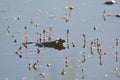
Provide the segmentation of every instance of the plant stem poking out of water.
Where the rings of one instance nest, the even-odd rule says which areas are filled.
[[[69,10],[73,10],[74,6],[73,8],[72,1],[70,0],[68,0],[68,6]]]
[[[71,14],[72,9],[73,11],[73,6],[71,0],[68,0],[68,7],[67,7],[69,10],[69,12],[64,15],[64,18],[65,22],[68,22],[70,18]]]
[[[61,74],[63,77],[65,73],[64,68],[63,68],[61,72]]]
[[[52,27],[50,27],[49,32],[49,36],[48,40],[51,41],[52,41],[52,30],[53,32]]]

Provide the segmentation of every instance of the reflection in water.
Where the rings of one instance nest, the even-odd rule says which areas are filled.
[[[52,41],[51,42],[52,36],[51,37],[52,33],[49,34],[48,42],[45,41],[45,30],[43,30],[43,37],[44,35],[43,40],[43,42],[40,41],[39,43],[38,34],[37,32],[37,42],[29,42],[26,40],[28,42],[22,43],[27,46],[29,44],[34,44],[38,47],[39,47],[38,49],[37,47],[37,51],[38,55],[40,53],[40,49],[41,47],[45,47],[52,48],[59,50],[65,49],[64,45],[62,44],[66,41],[64,39],[60,39],[62,38]],[[75,69],[74,71],[76,64],[75,66],[76,62],[74,60],[70,66],[69,63],[70,65],[69,61],[69,57],[66,56],[64,62],[65,60],[65,65],[62,69],[60,73],[63,77],[64,79],[68,79],[70,80],[75,78]],[[93,41],[95,42],[91,41],[90,46],[90,51],[93,56],[93,49],[92,51],[93,46],[96,47],[99,57],[100,63],[101,66],[102,64],[102,49],[100,48],[101,46],[99,38],[97,38]],[[81,76],[82,80],[84,80],[85,76],[84,73],[85,75],[85,65],[86,57],[84,53],[83,55],[83,60],[81,62]],[[33,65],[29,64],[29,69],[30,71],[32,67],[35,71],[36,69],[37,71],[40,66],[38,65],[38,61],[36,61]],[[17,50],[16,54],[17,53],[21,59],[22,57],[22,47],[21,47]],[[69,29],[67,29],[67,47],[69,50]],[[39,75],[41,78],[46,78],[47,76],[48,75],[43,72],[40,72]],[[85,50],[86,46],[85,48],[86,44],[86,37],[84,33],[83,35],[83,39],[84,43],[83,47]],[[53,78],[53,76],[57,78],[57,74],[54,73],[53,70],[50,70],[50,74],[52,74],[51,77],[52,80]],[[115,45],[118,46],[119,42],[119,41],[120,40],[116,39]],[[118,62],[118,52],[116,52],[116,62]],[[50,68],[51,68],[50,64],[45,65]],[[75,45],[72,41],[72,46],[75,47]],[[42,40],[41,34],[40,36],[40,40]],[[25,30],[26,34],[28,34],[27,31],[26,32]],[[93,44],[94,42],[94,46]],[[56,75],[53,75],[54,74]],[[50,76],[49,77],[50,79]]]
[[[102,49],[99,49],[99,55],[100,61],[100,65],[102,65]]]
[[[36,42],[37,44],[39,40],[38,35],[38,31],[36,34]]]
[[[39,54],[40,53],[40,49],[38,47],[37,49],[37,54]]]
[[[67,12],[64,16],[64,17],[65,22],[69,22],[68,21],[70,17],[70,16]]]
[[[43,42],[45,42],[45,30],[43,30]]]
[[[10,30],[10,26],[7,26],[7,29],[5,31],[6,33],[10,35],[10,36],[13,40],[14,43],[17,43],[17,41],[15,37],[14,32],[13,34]]]
[[[64,63],[65,61],[65,67],[68,67],[69,59],[66,55],[65,59]]]
[[[29,42],[28,41],[28,32],[27,27],[24,27],[25,31],[25,43]],[[27,49],[27,46],[26,47]]]
[[[83,41],[84,43],[83,48],[87,47],[86,46],[86,37],[84,33],[83,35]]]
[[[84,80],[84,72],[85,70],[84,63],[81,63],[82,69],[82,80]]]
[[[85,67],[84,62],[85,64],[86,58],[84,54],[83,55],[83,60],[81,61],[82,71],[82,80],[84,80],[84,75]]]
[[[69,49],[69,29],[67,29],[67,49]]]
[[[40,44],[42,41],[42,34],[40,34]]]
[[[17,49],[16,54],[20,57],[18,58],[22,58],[22,47],[20,46],[18,50]]]
[[[116,62],[118,62],[118,58],[119,54],[118,56],[118,51],[116,51]]]
[[[18,15],[13,18],[16,20],[20,20],[21,16],[19,15]]]
[[[120,13],[112,14],[106,14],[106,10],[104,10],[103,13],[104,22],[106,20],[106,16],[111,16],[120,17]]]
[[[119,44],[119,41],[117,37],[116,39],[116,46],[120,45]]]
[[[99,53],[100,49],[100,45],[101,45],[98,38],[96,40],[96,45],[98,54],[101,54]]]
[[[31,68],[34,68],[32,69],[36,70],[41,66],[38,66],[39,59],[38,61],[37,59],[33,65],[32,65],[29,63],[28,67],[30,72]]]
[[[64,40],[60,38],[60,39],[53,41],[46,42],[40,43],[36,43],[36,46],[40,47],[44,47],[53,48],[59,50],[65,49],[64,45],[62,44],[66,41]]]
[[[31,18],[30,23],[33,24],[33,19],[32,20]]]
[[[44,78],[46,77],[45,73],[40,73],[40,75],[43,79]]]
[[[7,33],[10,33],[10,26],[7,26],[7,30],[6,28]]]
[[[90,52],[93,56],[93,41],[91,41],[90,48]]]
[[[109,70],[112,68],[107,69],[106,68],[102,63],[104,59],[106,63],[111,66],[116,66],[115,63],[112,63],[111,59],[116,60],[117,65],[119,65],[119,35],[118,36],[119,30],[117,33],[117,29],[119,29],[117,21],[116,21],[114,26],[111,25],[111,23],[102,22],[96,15],[96,14],[101,14],[101,12],[99,12],[100,8],[103,9],[102,5],[96,12],[97,13],[88,14],[87,12],[91,11],[92,7],[94,11],[94,6],[96,2],[94,0],[93,2],[80,1],[81,3],[81,9],[77,10],[78,5],[76,1],[73,3],[76,3],[75,8],[75,10],[73,6],[71,0],[68,0],[68,3],[67,12],[65,12],[64,21],[62,22],[56,19],[54,19],[54,15],[52,15],[48,16],[54,20],[50,21],[44,17],[46,14],[41,16],[40,14],[39,17],[35,15],[34,16],[34,11],[38,11],[36,7],[34,5],[34,9],[30,8],[31,13],[33,11],[32,15],[25,11],[30,10],[25,6],[19,6],[19,7],[24,9],[23,13],[18,11],[13,11],[19,8],[12,8],[12,11],[11,10],[5,13],[5,16],[7,13],[8,17],[17,15],[15,18],[16,20],[13,21],[11,18],[6,21],[2,21],[0,25],[2,27],[4,23],[5,22],[7,26],[8,24],[6,31],[14,41],[15,45],[19,45],[16,42],[22,41],[21,37],[25,37],[25,39],[22,44],[20,44],[20,46],[16,52],[17,56],[23,60],[18,63],[16,58],[9,56],[9,58],[7,56],[7,60],[6,60],[6,56],[4,57],[0,56],[2,57],[0,59],[4,59],[5,57],[5,60],[0,60],[1,61],[2,65],[2,69],[12,63],[7,62],[7,63],[2,61],[6,61],[10,58],[11,59],[15,60],[15,63],[21,64],[25,64],[24,60],[27,60],[23,57],[24,55],[27,59],[28,67],[30,71],[24,74],[25,71],[22,72],[23,68],[15,69],[23,76],[27,74],[30,79],[32,74],[32,78],[35,77],[35,80],[40,80],[43,78],[46,80],[81,80],[92,78],[91,76],[98,76],[97,78],[101,77],[101,75],[95,74],[95,75],[90,73],[92,72],[97,73],[89,69],[95,68],[101,72],[98,73],[102,74],[102,73],[101,69],[106,69],[105,72],[109,69]],[[41,22],[41,24],[51,24],[55,25],[55,29],[56,33],[58,30],[61,32],[67,29],[67,35],[65,35],[66,38],[65,40],[60,38],[61,39],[54,40],[52,35],[53,35],[53,27],[49,26],[48,30],[44,29],[43,30],[44,26],[38,27],[40,23],[34,24],[34,20],[36,19]],[[116,35],[117,35],[116,41],[114,41],[114,46],[113,51],[115,48],[116,53],[114,54],[109,54],[104,57],[103,52],[111,49],[107,48],[109,49],[105,48],[109,46],[111,47],[110,41],[106,42],[105,42],[106,38],[108,40],[113,40]],[[107,28],[103,26],[98,26],[103,29],[104,28],[106,32],[101,34],[100,32],[99,34],[99,28],[97,31],[97,26],[91,29],[95,31],[90,32],[88,26],[98,23],[101,25],[107,25],[111,27]],[[12,27],[14,26],[18,26],[18,24],[21,24],[22,28],[24,28],[25,35],[22,35],[23,30],[22,32],[21,30],[19,36],[17,33],[15,36],[11,30],[17,27]],[[62,5],[58,7],[57,8],[55,4],[54,12],[55,10],[55,15],[63,15],[65,10],[61,11],[61,7]],[[106,16],[111,16],[120,17],[120,14],[106,14],[106,13],[105,9],[103,13],[104,21]],[[0,71],[0,80],[2,75],[5,76],[10,76],[10,78],[14,76],[17,77],[16,75],[11,75],[8,71],[3,72],[3,73],[7,73],[8,72],[8,74],[3,74]],[[0,41],[1,39],[4,45],[5,45],[9,43],[6,37],[3,41],[1,38],[5,35],[0,35]],[[28,44],[32,44],[29,49],[31,50],[35,49],[37,53],[38,54],[34,54],[35,52],[28,52]],[[115,68],[115,72],[120,78],[120,71],[119,67]],[[31,5],[31,7],[34,3],[37,4],[36,1],[32,0],[32,3],[26,3],[27,6]],[[111,2],[105,2],[105,4],[111,5],[115,2],[111,0]],[[36,33],[36,37],[35,41],[32,39],[34,35],[32,34]],[[21,14],[23,16],[28,15],[28,17],[24,18],[20,16],[17,14]],[[47,7],[43,6],[41,7],[44,8],[44,11],[47,11]],[[79,54],[80,51],[85,52],[85,54]],[[99,64],[96,63],[96,57],[99,61]],[[37,61],[33,61],[39,58],[41,62]],[[53,12],[49,7],[48,12]],[[109,78],[108,79],[115,76],[112,75],[107,77]],[[72,10],[75,14],[75,16],[72,16]],[[70,38],[74,39],[74,42],[71,42]],[[94,66],[93,64],[90,68],[91,62],[94,62]],[[56,26],[66,26],[61,28],[57,27]],[[65,34],[61,33],[60,36],[63,37],[64,35]],[[78,38],[81,34],[83,39]],[[0,15],[0,19],[2,20],[1,16],[4,16],[2,12],[2,15]],[[63,45],[66,40],[66,47]],[[53,48],[57,50],[54,50],[48,49],[49,48]],[[7,53],[9,52],[4,51],[0,53]],[[28,54],[24,54],[24,51],[27,51]],[[28,27],[30,32],[28,37]],[[14,47],[12,46],[12,50],[14,51],[15,46]],[[73,27],[74,24],[79,27]],[[53,7],[54,5],[50,6],[50,4],[47,6]],[[59,36],[59,35],[60,34],[54,34],[54,35]],[[23,65],[19,65],[20,68],[21,67],[25,65]],[[42,47],[47,48],[47,49],[42,49]],[[109,63],[106,62],[106,60],[109,60]],[[20,1],[19,4],[24,3]],[[94,20],[89,21],[90,18]],[[30,23],[26,23],[23,21],[26,21]],[[112,36],[105,36],[109,34]],[[29,40],[33,40],[32,42],[29,42]],[[105,46],[103,44],[101,47],[101,43],[105,44]],[[86,57],[88,60],[88,62],[86,62]],[[81,27],[78,25],[84,26],[85,27]],[[77,60],[80,60],[79,64]],[[16,65],[12,68],[17,67]],[[70,31],[71,29],[70,34],[69,33],[69,29]],[[80,59],[82,56],[82,61]],[[104,77],[103,77],[100,79],[104,79]],[[38,9],[42,6],[39,4],[40,7]],[[12,12],[15,12],[14,15]],[[111,29],[114,28],[114,31]],[[82,34],[82,33],[86,33],[87,34]],[[113,37],[112,34],[115,34]],[[72,45],[72,48],[69,47]],[[54,4],[54,0],[52,3]],[[92,17],[96,16],[96,18]],[[83,22],[81,21],[83,18]],[[86,37],[87,35],[87,39],[86,41]],[[11,47],[10,49],[7,51],[11,50]],[[67,50],[63,49],[67,48]],[[41,64],[42,66],[38,65]],[[5,39],[6,42],[4,42]],[[90,7],[91,9],[88,8]],[[74,35],[71,34],[73,33]],[[81,46],[82,43],[82,48]],[[90,55],[88,54],[91,53]],[[33,69],[33,73],[32,72]]]
[[[52,27],[50,27],[50,29],[49,34],[50,32],[49,37],[47,42],[45,39],[46,33],[45,32],[47,31],[43,30],[43,36],[42,38],[42,34],[40,34],[40,38],[38,38],[38,31],[36,34],[36,42],[28,42],[28,32],[27,27],[24,27],[25,31],[25,42],[21,44],[26,48],[27,48],[27,45],[30,44],[35,44],[37,46],[41,48],[42,47],[53,48],[59,50],[65,49],[65,46],[62,44],[65,43],[65,40],[60,38],[53,41],[52,40]],[[40,53],[40,49],[38,47],[37,49],[37,53],[39,54]],[[67,31],[67,43],[69,39],[68,40],[68,35],[69,31]],[[42,41],[43,38],[43,42]]]
[[[72,43],[72,47],[75,47],[75,45],[73,41]]]

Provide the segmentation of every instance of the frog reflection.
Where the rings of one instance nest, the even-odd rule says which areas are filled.
[[[66,41],[60,38],[59,39],[52,41],[39,43],[36,43],[36,46],[40,47],[44,47],[53,48],[59,50],[65,49],[64,45],[62,44]]]

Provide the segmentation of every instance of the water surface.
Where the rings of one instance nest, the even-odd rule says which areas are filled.
[[[116,62],[116,51],[118,51],[118,55],[120,55],[120,44],[116,47],[115,42],[117,37],[120,41],[120,18],[119,18],[112,16],[105,16],[106,20],[104,21],[103,15],[103,11],[106,10],[106,14],[115,14],[120,12],[119,0],[116,0],[118,4],[110,5],[109,6],[104,4],[105,0],[76,0],[72,0],[72,4],[75,8],[71,11],[71,15],[69,21],[66,23],[64,19],[63,20],[64,15],[69,13],[68,5],[68,1],[62,0],[51,0],[53,1],[45,0],[19,0],[21,1],[15,0],[1,0],[0,5],[0,61],[0,80],[41,80],[39,79],[48,80],[119,80],[120,78],[120,73],[116,73],[115,68],[119,68],[120,70],[120,57],[118,57],[118,62]],[[49,27],[52,26],[53,30],[53,40],[57,39],[58,38],[62,38],[66,40],[67,29],[69,29],[69,49],[67,49],[67,41],[63,44],[66,48],[66,49],[60,51],[52,48],[40,48],[40,54],[37,54],[36,49],[37,47],[33,44],[28,45],[27,49],[23,47],[22,59],[19,58],[15,53],[21,45],[25,40],[25,32],[24,28],[26,25],[28,32],[28,40],[33,42],[36,41],[36,33],[42,33],[44,29],[49,31]],[[102,49],[102,65],[100,65],[100,61],[98,51],[97,53],[96,47],[93,47],[93,49],[94,55],[91,55],[90,50],[90,42],[98,38],[99,39],[99,43],[101,44],[100,48]],[[37,61],[35,60],[39,60],[38,64],[36,64],[40,67],[36,70],[35,71],[32,67],[30,71],[27,64],[31,63],[29,64],[33,64]],[[83,72],[82,74],[82,67],[81,62],[83,59],[83,55],[87,56],[86,57],[84,74]],[[83,43],[83,34],[85,34],[86,38],[86,46],[87,47],[83,48],[84,41]],[[68,57],[68,63],[65,63],[65,57]],[[42,73],[46,74],[45,75],[44,79],[40,74]],[[48,38],[49,34],[48,32],[45,37]],[[64,71],[64,75],[60,75],[62,71]],[[72,42],[74,42],[75,46],[75,47],[72,46]],[[16,38],[17,42],[15,44],[14,41]],[[33,23],[31,25],[31,21],[32,19]],[[94,27],[96,27],[96,30],[94,30]],[[9,29],[10,33],[7,33]],[[51,66],[46,66],[49,64]],[[21,17],[18,19],[16,18]],[[10,28],[7,27],[10,26]],[[106,53],[106,55],[103,54]],[[68,65],[68,67],[65,66]],[[13,36],[15,37],[10,37]]]

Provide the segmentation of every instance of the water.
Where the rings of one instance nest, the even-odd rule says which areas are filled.
[[[66,13],[68,14],[69,13],[69,9],[67,8],[68,4],[67,0],[54,0],[50,1],[46,0],[43,1],[39,0],[10,0],[12,1],[6,0],[1,0],[0,5],[0,61],[0,80],[56,80],[119,80],[120,78],[120,73],[115,72],[115,68],[120,68],[120,57],[118,56],[118,61],[117,63],[116,60],[116,51],[118,51],[118,55],[120,54],[119,47],[120,49],[120,43],[116,48],[115,41],[117,37],[120,41],[120,29],[119,24],[120,26],[119,16],[118,18],[113,16],[105,16],[106,20],[105,22],[103,16],[103,11],[106,10],[106,14],[115,14],[120,12],[119,0],[116,0],[117,4],[112,5],[108,6],[109,5],[104,5],[105,0],[96,0],[98,1],[90,0],[83,0],[85,1],[79,0],[72,0],[72,4],[74,8],[71,12],[70,20],[66,23],[63,18]],[[66,48],[66,49],[60,51],[52,48],[40,48],[40,54],[37,54],[36,49],[37,47],[33,44],[28,45],[28,47],[26,50],[23,46],[22,60],[15,53],[21,45],[25,40],[25,32],[24,28],[26,25],[28,32],[28,40],[31,41],[36,41],[36,33],[42,33],[43,29],[49,30],[49,27],[52,26],[53,30],[53,39],[62,38],[66,40],[66,37],[67,29],[69,29],[69,49],[67,49],[67,41],[63,44]],[[91,55],[90,50],[90,42],[98,38],[99,39],[99,43],[101,44],[100,48],[102,49],[102,65],[100,65],[100,60],[99,55],[97,52],[96,47],[93,47],[93,51],[94,55]],[[37,65],[39,67],[36,71],[34,68],[29,69],[28,65],[31,64],[32,65],[37,61],[35,60],[39,60],[39,61]],[[82,67],[81,62],[83,59],[83,55],[87,56],[86,57],[86,60],[84,64],[85,65],[85,69],[82,73]],[[83,46],[84,42],[83,41],[83,34],[85,34],[87,40],[86,42],[86,46],[84,49]],[[65,57],[68,57],[68,63],[65,63]],[[75,47],[72,47],[72,41],[75,45]],[[43,77],[39,74],[45,74],[43,79]],[[33,20],[33,24],[30,24],[31,20]],[[9,33],[8,34],[7,28],[11,32]],[[15,44],[14,41],[16,38],[17,42]],[[20,19],[18,21],[17,19],[20,15]],[[49,33],[46,33],[47,37],[49,36]],[[94,27],[96,27],[96,30],[94,31]],[[60,73],[63,71],[64,75]],[[8,26],[9,26],[11,27],[9,29]],[[36,28],[36,24],[38,25]],[[106,53],[106,55],[103,54]],[[68,67],[65,66],[68,65]],[[13,36],[15,37],[10,37]]]

